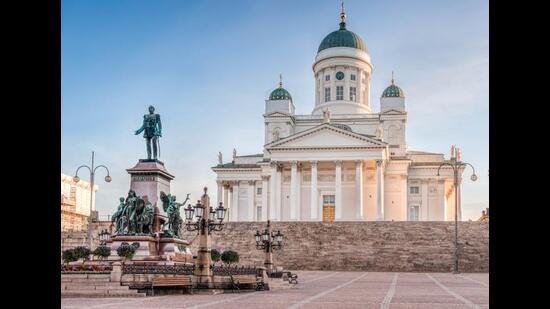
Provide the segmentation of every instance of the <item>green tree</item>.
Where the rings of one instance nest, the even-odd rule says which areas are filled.
[[[212,249],[211,252],[211,258],[214,263],[218,262],[219,260],[220,262],[221,256],[220,252],[216,249]]]
[[[77,246],[79,247],[74,248],[74,254],[77,260],[82,258],[83,260],[83,265],[89,258],[92,253],[90,249],[86,247],[82,246]]]
[[[128,244],[129,243],[122,243],[120,247],[117,250],[118,257],[119,256],[123,258],[123,261],[132,259],[135,253],[136,247]]]
[[[111,251],[109,247],[105,246],[99,246],[93,251],[93,255],[98,257],[101,259],[103,259],[108,257],[111,255]]]
[[[221,258],[222,261],[227,264],[230,265],[233,263],[238,263],[239,261],[239,254],[236,252],[232,250],[227,250],[222,253]]]
[[[62,259],[67,265],[69,262],[73,262],[78,260],[78,258],[75,254],[74,249],[67,249],[62,252]]]

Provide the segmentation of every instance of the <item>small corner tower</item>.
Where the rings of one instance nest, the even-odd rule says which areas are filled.
[[[272,91],[268,100],[266,100],[264,119],[265,125],[265,145],[279,139],[290,135],[294,133],[294,121],[295,107],[290,94],[287,90],[283,88],[282,77],[280,74],[279,87]]]
[[[292,101],[292,98],[290,94],[287,90],[283,88],[282,79],[282,75],[280,75],[279,87],[272,91],[270,95],[268,100],[266,100],[265,114],[269,114],[275,112],[280,112],[285,114],[294,115],[295,107]]]
[[[380,112],[385,112],[389,110],[395,110],[405,112],[405,96],[403,90],[395,84],[394,75],[393,70],[392,72],[391,85],[386,88],[383,92],[380,101]]]

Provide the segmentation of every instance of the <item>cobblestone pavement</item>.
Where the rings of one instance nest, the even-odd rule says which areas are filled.
[[[471,273],[454,275],[450,273],[402,273],[356,272],[304,271],[298,271],[299,283],[294,288],[273,291],[232,293],[213,295],[171,295],[141,298],[62,298],[62,307],[67,309],[86,308],[115,308],[119,309],[156,308],[260,308],[264,309],[277,308],[313,308],[317,309],[332,308],[353,308],[429,309],[450,308],[454,309],[471,308],[488,308],[489,294],[488,273]]]

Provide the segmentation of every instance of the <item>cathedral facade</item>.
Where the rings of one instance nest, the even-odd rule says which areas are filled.
[[[219,164],[211,168],[217,174],[218,200],[228,207],[228,221],[370,221],[374,220],[401,221],[409,220],[440,221],[454,220],[455,204],[452,169],[442,167],[438,176],[438,167],[446,160],[443,154],[411,150],[407,148],[406,134],[407,116],[404,91],[394,83],[393,75],[391,83],[380,96],[380,113],[373,113],[371,99],[371,81],[373,68],[367,47],[362,38],[346,28],[346,14],[342,11],[339,29],[327,35],[320,44],[313,65],[315,84],[315,106],[309,115],[296,115],[293,99],[281,82],[265,102],[265,141],[262,154],[238,155],[234,150],[232,162],[223,162],[220,155]],[[458,205],[458,218],[461,219],[460,199]]]

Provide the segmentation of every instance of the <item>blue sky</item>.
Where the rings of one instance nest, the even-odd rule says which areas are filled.
[[[96,206],[102,215],[114,212],[119,196],[124,196],[129,187],[129,175],[124,171],[145,156],[144,140],[132,134],[139,126],[148,105],[153,104],[164,121],[161,159],[176,178],[172,183],[172,191],[182,199],[187,192],[197,199],[206,184],[214,199],[216,192],[215,175],[209,168],[217,163],[218,150],[229,160],[234,146],[240,155],[262,152],[264,100],[277,85],[279,73],[283,74],[285,88],[292,94],[298,115],[311,113],[314,102],[314,83],[312,65],[319,44],[326,35],[338,28],[340,2],[335,0],[295,1],[162,1],[63,0],[62,5],[62,143],[61,173],[72,175],[78,165],[89,164],[92,150],[96,152],[96,163],[109,166],[113,180],[109,185],[100,180]],[[489,58],[488,1],[346,1],[348,29],[360,35],[367,44],[374,68],[371,90],[374,110],[378,112],[380,94],[388,84],[394,69],[397,84],[405,91],[408,116],[407,138],[410,149],[449,154],[450,143],[462,148],[463,159],[476,167],[479,180],[474,183],[466,180],[463,186],[463,219],[477,219],[489,202],[488,191],[488,70]]]

